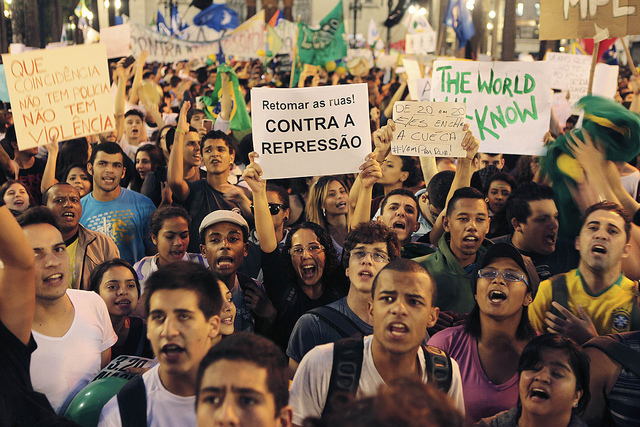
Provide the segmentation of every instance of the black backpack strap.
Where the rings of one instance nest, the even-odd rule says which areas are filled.
[[[347,338],[334,343],[332,372],[331,373],[329,387],[322,416],[333,412],[344,402],[355,396],[359,383],[363,361],[364,344],[362,338]]]
[[[308,311],[307,313],[315,315],[334,329],[340,334],[342,338],[355,337],[363,337],[366,335],[356,323],[346,315],[331,307],[325,306],[321,306]]]
[[[142,375],[138,375],[123,386],[121,390],[117,393],[117,397],[122,427],[147,427],[147,413],[146,391]]]
[[[552,300],[557,302],[568,310],[568,297],[569,299],[568,291],[565,274],[559,274],[550,278],[552,287]],[[555,315],[562,319],[566,318],[560,312],[559,310],[552,306],[550,308],[550,312]]]
[[[590,347],[597,348],[622,365],[626,369],[634,373],[638,377],[640,378],[640,352],[639,352],[620,342],[612,336],[600,336],[592,339],[583,345],[583,348]]]
[[[425,368],[429,381],[435,383],[439,389],[447,393],[451,387],[452,379],[452,365],[450,356],[444,351],[436,347],[428,345],[422,345],[425,359]]]
[[[634,280],[634,296],[632,300],[632,304],[630,326],[630,331],[635,331],[640,330],[640,310],[638,307],[638,299],[640,294],[639,291],[639,282]]]

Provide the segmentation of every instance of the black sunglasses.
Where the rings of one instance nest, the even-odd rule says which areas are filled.
[[[272,203],[268,203],[269,210],[271,214],[272,215],[276,215],[283,209],[283,205],[282,204]],[[252,204],[250,205],[251,213],[255,215],[254,210],[254,205]]]

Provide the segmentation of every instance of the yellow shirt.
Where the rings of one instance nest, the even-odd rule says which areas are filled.
[[[581,277],[576,269],[570,271],[565,274],[568,292],[568,308],[574,315],[578,316],[576,306],[580,304],[594,323],[599,335],[630,331],[631,315],[631,310],[634,303],[634,293],[635,285],[633,281],[623,276],[621,281],[612,285],[606,290],[598,295],[590,295],[584,288]],[[551,310],[552,294],[551,279],[541,282],[534,301],[529,307],[528,312],[532,326],[540,332],[546,332],[545,313]]]
[[[69,256],[70,262],[71,281],[69,283],[69,288],[74,289],[79,288],[76,286],[77,280],[77,271],[75,267],[76,256],[76,252],[78,245],[78,238],[76,238],[73,243],[69,244],[66,248]]]

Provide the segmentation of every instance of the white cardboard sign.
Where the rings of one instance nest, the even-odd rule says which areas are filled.
[[[106,44],[107,48],[107,59],[116,58],[130,55],[131,49],[130,50],[131,33],[130,24],[126,24],[118,25],[100,29],[100,42]]]
[[[434,52],[436,47],[436,33],[433,31],[425,31],[420,33],[412,34],[406,34],[405,43],[405,52],[408,54],[424,54]]]
[[[438,156],[451,157],[464,157],[466,153],[461,144],[465,134],[462,130],[465,123],[466,110],[464,103],[444,102],[425,102],[399,101],[394,104],[393,111],[393,119],[396,125],[396,129],[393,133],[393,140],[390,153],[397,155],[432,157]]]
[[[253,140],[254,150],[261,155],[257,161],[263,169],[265,178],[284,178],[317,175],[328,175],[358,172],[359,167],[371,150],[371,143],[368,106],[368,92],[366,83],[347,85],[291,89],[256,88],[251,91]]]
[[[113,98],[110,90],[109,71],[107,65],[106,46],[102,44],[92,44],[55,49],[31,51],[15,55],[6,54],[2,55],[13,114],[19,148],[22,150],[49,143],[54,136],[60,141],[101,133],[115,129]]]
[[[545,61],[532,63],[510,62],[489,62],[485,63],[464,61],[436,61],[433,66],[432,87],[432,100],[437,101],[453,101],[466,103],[466,117],[473,133],[480,141],[480,152],[493,153],[539,155],[544,153],[542,140],[549,127],[551,104],[551,64]]]

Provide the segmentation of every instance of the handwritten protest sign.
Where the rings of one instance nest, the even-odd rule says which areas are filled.
[[[406,34],[405,41],[405,50],[407,54],[423,54],[435,51],[436,43],[436,33],[433,31],[426,32],[422,32],[414,34]]]
[[[121,25],[113,26],[100,29],[100,42],[106,44],[107,48],[107,59],[115,58],[130,55],[130,41],[131,35],[130,24],[123,24]]]
[[[260,154],[258,162],[263,168],[265,178],[283,178],[316,175],[328,175],[357,172],[367,154],[371,152],[371,143],[368,112],[368,92],[366,84],[347,85],[292,89],[256,88],[251,91],[253,142],[255,151]]]
[[[417,101],[429,101],[431,98],[431,77],[425,77],[417,80]]]
[[[549,127],[551,100],[551,65],[547,62],[522,63],[516,62],[499,62],[435,61],[431,87],[433,100],[462,102],[466,104],[466,116],[472,131],[480,141],[480,152],[494,153],[539,155],[543,153],[542,139]]]
[[[600,33],[605,38],[640,34],[640,0],[540,0],[540,40],[555,40],[565,38],[593,38]]]
[[[150,51],[146,62],[173,62],[198,58],[203,58],[211,54],[215,55],[219,53],[219,44],[216,42],[210,42],[206,43],[185,41],[164,35],[147,27],[132,23],[131,28],[131,37],[130,42],[132,55],[138,58],[144,49]]]
[[[397,155],[433,157],[438,156],[450,157],[454,156],[458,157],[467,155],[461,144],[465,134],[462,130],[465,123],[466,112],[464,103],[446,102],[423,102],[399,101],[394,104],[393,111],[393,119],[396,125],[396,129],[393,133],[393,140],[390,153]]]
[[[246,60],[258,57],[257,51],[265,48],[265,28],[264,9],[235,29],[221,40],[222,51],[227,55],[233,55],[237,59]]]
[[[47,50],[37,50],[14,55],[6,54],[2,55],[19,147],[23,150],[47,143],[55,136],[59,141],[110,131],[115,128],[113,99],[111,95],[105,44],[94,44]]]
[[[552,64],[552,72],[551,87],[569,93],[569,105],[573,108],[579,99],[587,95],[591,62],[591,56],[587,55],[578,55],[549,52],[546,56],[546,60]],[[615,85],[617,80],[618,66],[612,66],[605,64],[597,64],[594,76],[594,82],[592,90],[593,94],[611,98],[615,93]]]

